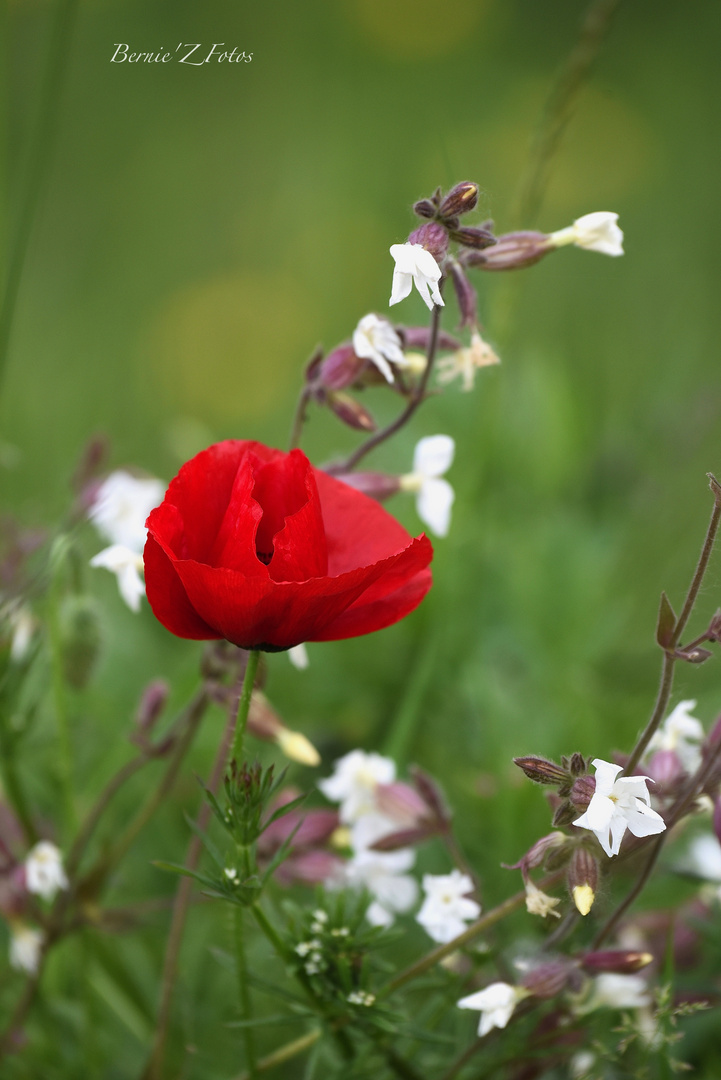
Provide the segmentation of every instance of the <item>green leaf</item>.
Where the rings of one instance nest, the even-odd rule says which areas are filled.
[[[188,813],[184,815],[187,823],[193,832],[198,836],[208,853],[221,871],[225,868],[225,862],[222,858],[218,849],[206,833]]]
[[[666,649],[671,647],[676,626],[676,616],[665,593],[662,591],[657,622],[656,635],[657,642],[661,648]]]
[[[304,802],[307,797],[307,793],[304,793],[280,807],[263,823],[262,832],[272,823],[286,815],[291,811]]]

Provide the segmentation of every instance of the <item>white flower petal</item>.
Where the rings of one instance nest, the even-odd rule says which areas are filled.
[[[440,537],[445,537],[449,531],[452,506],[455,498],[455,494],[452,487],[445,479],[431,478],[424,480],[417,497],[416,507],[419,518],[425,523],[434,534]]]
[[[452,465],[455,452],[455,442],[451,436],[440,434],[421,438],[415,448],[413,462],[413,471],[428,477],[439,477],[445,474]]]
[[[608,829],[614,813],[614,804],[609,798],[598,794],[594,794],[584,815],[572,823],[577,826],[592,831],[603,831]]]
[[[575,237],[574,242],[577,246],[611,256],[619,256],[624,254],[623,247],[623,233],[617,223],[618,219],[618,213],[603,211],[599,211],[585,215],[574,221],[573,226]]]
[[[142,552],[146,537],[145,522],[151,510],[162,502],[165,488],[162,482],[154,478],[138,478],[123,470],[117,470],[109,475],[101,485],[88,515],[99,532],[113,544],[130,548],[138,554]]]
[[[392,291],[388,306],[392,306],[400,302],[407,297],[411,293],[413,284],[413,278],[411,274],[402,272],[397,267],[393,274],[392,285]]]
[[[628,827],[632,834],[638,837],[653,835],[665,831],[666,825],[662,816],[641,801],[637,801],[635,809],[629,810],[626,815]]]
[[[596,782],[595,793],[600,795],[607,796],[611,793],[617,776],[622,770],[622,766],[607,762],[601,759],[594,759],[592,763],[596,770]]]
[[[288,650],[288,656],[291,663],[297,670],[304,670],[308,668],[309,664],[309,660],[307,650],[305,644],[300,644],[293,647]]]

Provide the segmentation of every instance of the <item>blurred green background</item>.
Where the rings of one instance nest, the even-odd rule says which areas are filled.
[[[616,210],[626,235],[626,256],[615,260],[570,248],[517,275],[476,275],[484,329],[504,363],[480,374],[473,395],[451,387],[420,411],[409,428],[367,464],[405,472],[421,435],[447,431],[457,440],[454,523],[449,538],[436,541],[435,586],[422,608],[401,625],[366,639],[310,647],[311,668],[298,674],[283,655],[270,657],[268,691],[289,724],[307,732],[330,761],[354,745],[390,750],[439,774],[458,810],[459,834],[488,874],[489,903],[516,885],[498,863],[516,859],[544,825],[542,793],[513,773],[512,754],[582,752],[603,757],[630,746],[651,709],[660,662],[652,635],[661,588],[679,608],[711,510],[705,472],[719,470],[718,290],[721,283],[718,108],[721,7],[717,3],[623,2],[577,103],[536,222],[518,220],[517,207],[532,144],[553,79],[572,48],[586,5],[575,0],[370,0],[240,3],[95,2],[80,4],[49,166],[31,236],[0,401],[2,506],[32,525],[55,521],[68,503],[68,480],[85,443],[98,431],[110,437],[112,465],[134,464],[168,480],[185,458],[213,440],[235,436],[285,446],[304,362],[318,341],[330,350],[367,311],[386,312],[392,268],[388,247],[407,238],[413,200],[467,178],[483,188],[476,221],[492,216],[498,231],[527,226],[556,230],[591,210]],[[179,702],[193,682],[200,646],[170,638],[145,607],[139,618],[122,608],[111,576],[99,571],[88,582],[104,603],[105,645],[98,677],[74,707],[78,763],[88,801],[126,753],[127,717],[148,677],[173,678]],[[8,107],[4,236],[12,238],[25,185],[53,8],[40,0],[15,0],[5,6]],[[220,43],[254,54],[250,64],[111,64],[120,42],[135,50],[174,50],[178,42]],[[713,663],[679,671],[676,697],[698,697],[698,714],[709,723],[721,707],[721,679]],[[357,442],[331,415],[313,410],[303,446],[317,463]],[[191,779],[167,815],[168,852],[142,851],[138,860],[181,855],[186,833],[179,806],[195,798]],[[719,564],[712,562],[691,633],[720,605]],[[193,767],[206,771],[222,720],[204,732]],[[364,399],[381,420],[394,415],[392,395],[369,391]],[[428,313],[415,295],[394,311],[404,322],[425,321]],[[409,498],[388,505],[414,533],[421,529]],[[197,923],[194,941],[200,959],[213,931]]]

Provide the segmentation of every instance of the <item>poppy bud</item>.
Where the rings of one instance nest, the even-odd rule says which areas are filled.
[[[372,432],[378,429],[375,421],[369,411],[352,397],[342,391],[335,391],[327,394],[325,400],[337,417],[349,426],[357,430]]]
[[[584,916],[588,914],[594,902],[599,879],[598,863],[594,856],[584,847],[577,847],[574,852],[569,866],[568,877],[568,886],[577,909]]]
[[[546,234],[532,231],[520,231],[502,235],[496,238],[496,244],[482,251],[467,248],[459,254],[460,260],[466,265],[485,270],[500,271],[523,268],[534,264],[555,249]]]
[[[428,223],[418,227],[409,235],[407,243],[419,245],[428,250],[440,267],[448,251],[448,235],[446,229],[438,223]]]
[[[440,206],[439,215],[444,218],[462,214],[472,210],[477,206],[479,190],[477,183],[465,181],[457,184],[446,194]]]
[[[101,639],[100,619],[97,605],[92,597],[86,596],[70,595],[63,600],[60,612],[60,633],[63,670],[67,682],[78,691],[87,685],[99,654]]]
[[[514,762],[525,774],[529,779],[542,784],[560,784],[568,781],[569,777],[567,771],[549,760],[533,755],[524,757],[513,758]]]
[[[631,950],[608,950],[589,953],[582,957],[581,966],[591,974],[596,974],[602,972],[612,972],[620,974],[632,974],[652,963],[654,958],[651,953]]]

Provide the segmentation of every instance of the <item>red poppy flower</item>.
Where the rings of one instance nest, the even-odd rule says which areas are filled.
[[[392,624],[414,610],[430,587],[432,547],[425,535],[414,539],[374,500],[312,466],[300,450],[284,453],[254,442],[229,440],[210,447],[186,463],[171,483],[162,504],[150,513],[144,557],[147,597],[156,616],[173,634],[189,639],[226,639],[241,647],[281,651],[305,641],[334,640],[366,634]]]

